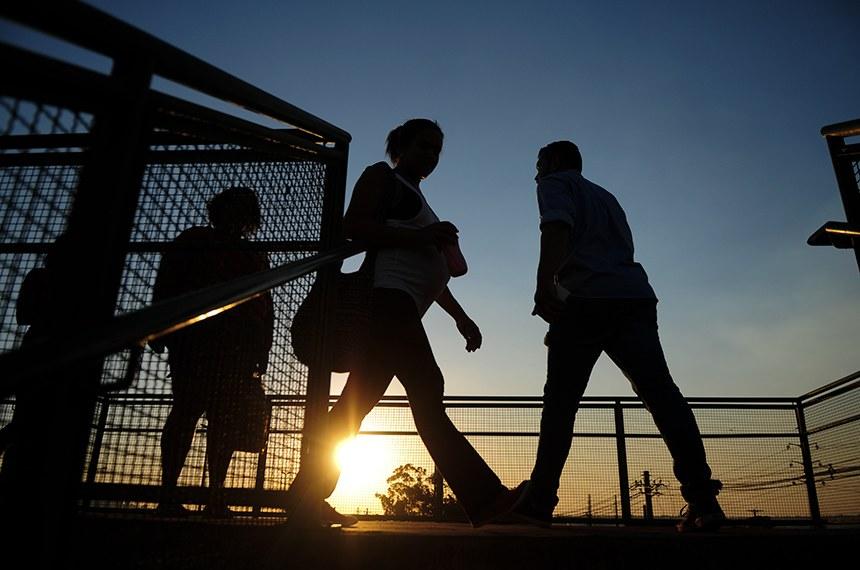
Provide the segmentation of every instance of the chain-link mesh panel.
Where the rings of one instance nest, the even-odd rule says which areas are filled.
[[[804,409],[808,429],[810,433],[809,441],[817,493],[822,517],[828,522],[856,524],[860,519],[860,386],[855,385],[851,390],[820,401]]]
[[[123,404],[124,414],[111,413],[103,443],[108,453],[97,454],[99,481],[130,484],[140,481],[156,484],[161,478],[162,455],[184,444],[193,429],[193,442],[176,483],[180,486],[210,485],[218,462],[212,457],[242,424],[266,423],[265,466],[261,461],[261,447],[233,454],[223,482],[226,487],[255,488],[260,480],[266,489],[287,489],[298,468],[304,411],[302,406],[289,405],[253,411],[261,405],[251,384],[261,385],[266,398],[306,393],[308,370],[293,357],[288,329],[293,315],[313,282],[313,274],[291,282],[249,302],[171,336],[144,352],[136,380],[128,389],[127,394],[175,396],[146,415],[135,406]],[[155,301],[156,280],[174,284],[163,289],[176,294],[301,259],[313,252],[290,250],[298,242],[316,242],[320,237],[326,170],[324,163],[288,160],[230,145],[154,146],[145,173],[116,311],[119,315],[146,307]],[[241,221],[243,202],[228,203],[213,215],[208,206],[215,197],[236,186],[252,190],[259,204],[259,225],[251,241],[239,242],[224,235],[227,227]],[[104,383],[120,382],[128,366],[126,354],[111,355],[105,367]],[[259,382],[245,377],[255,371],[264,372]],[[133,434],[116,429],[124,424]],[[255,242],[268,242],[262,251]],[[123,455],[138,459],[129,463]]]
[[[724,481],[720,502],[730,519],[761,523],[769,519],[809,520],[810,512],[800,446],[791,408],[749,405],[694,408],[714,477]],[[385,516],[380,496],[389,490],[388,478],[407,465],[423,469],[429,478],[436,469],[417,432],[406,402],[382,402],[365,418],[360,435],[343,445],[338,454],[343,476],[329,502],[343,513]],[[614,410],[610,405],[585,403],[578,414],[571,451],[562,476],[556,517],[574,520],[611,520],[621,517],[621,485]],[[169,396],[135,396],[120,397],[110,403],[103,429],[95,481],[158,485],[160,474],[159,438],[172,401]],[[512,487],[529,477],[537,450],[540,410],[531,404],[514,404],[452,403],[447,413],[505,485]],[[624,412],[627,483],[632,517],[646,518],[646,500],[650,495],[651,515],[656,519],[675,519],[685,503],[673,474],[671,457],[647,410],[625,404]],[[254,488],[264,461],[263,488],[280,491],[289,488],[298,467],[297,456],[301,441],[300,427],[304,409],[302,401],[275,396],[268,446],[263,454],[236,454],[228,476],[228,486]],[[851,423],[814,434],[810,439],[823,516],[838,522],[856,516],[856,433]],[[209,481],[205,467],[207,424],[200,421],[179,485],[198,486]],[[846,403],[833,401],[839,411]],[[810,413],[820,415],[819,403]]]
[[[703,434],[707,457],[715,476],[725,483],[719,499],[730,519],[760,523],[772,519],[808,519],[810,515],[794,412],[790,406],[748,405],[693,408]],[[577,520],[621,518],[621,487],[614,409],[609,405],[584,403],[578,414],[569,459],[562,474],[556,517]],[[397,467],[410,464],[423,467],[429,474],[433,472],[432,461],[415,435],[411,415],[403,403],[377,405],[362,424],[362,434],[351,443],[353,462],[344,464],[344,477],[348,477],[332,498],[344,512],[382,514],[382,506],[371,498],[388,490],[384,475],[367,467],[391,466],[389,477]],[[537,449],[540,408],[528,405],[470,403],[450,403],[447,413],[506,486],[513,487],[530,475]],[[631,515],[635,518],[675,519],[685,503],[672,470],[672,458],[648,411],[625,403],[624,416],[625,442]]]
[[[0,350],[7,351],[19,345],[25,329],[16,322],[15,312],[19,291],[25,275],[33,269],[42,265],[45,250],[63,231],[78,181],[80,166],[68,152],[81,150],[76,148],[50,146],[47,136],[42,148],[16,148],[10,144],[0,149],[0,244],[6,247],[0,257],[0,291],[3,315],[0,324]],[[87,133],[91,121],[90,115],[0,96],[0,137],[24,135],[53,135]],[[68,156],[70,164],[51,164],[61,153]],[[8,252],[14,246],[17,252]]]
[[[208,226],[207,204],[217,193],[234,186],[250,187],[260,200],[260,225],[253,240],[268,242],[247,255],[277,267],[313,253],[292,244],[319,241],[327,170],[324,163],[300,160],[226,144],[212,145],[155,145],[150,151],[132,233],[132,245],[126,259],[116,311],[117,315],[145,308],[153,301],[153,290],[164,247],[185,230]],[[81,150],[93,119],[89,115],[5,97],[0,99],[0,136],[30,135],[23,149],[5,143],[0,151],[0,246],[0,291],[3,313],[0,322],[0,351],[19,347],[27,327],[16,320],[17,299],[26,274],[44,265],[45,252],[64,230],[78,182],[81,165]],[[173,401],[145,399],[139,400],[104,400],[94,420],[85,478],[94,483],[158,485],[161,479],[161,437]],[[267,395],[297,395],[306,392],[307,372],[293,357],[288,330],[292,316],[312,284],[312,274],[271,291],[272,341],[262,385]],[[290,432],[269,447],[270,465],[286,466],[286,475],[266,484],[271,488],[286,488],[298,466],[303,407],[291,406],[274,412],[270,426],[276,432]],[[172,394],[168,351],[144,351],[136,380],[125,393],[148,396]],[[206,448],[209,415],[195,409],[187,413],[202,416],[193,428],[193,443],[178,482],[181,487],[207,483]],[[258,454],[237,453],[227,472],[226,486],[253,487],[256,483]],[[107,356],[102,381],[107,388],[127,380],[130,350]],[[209,372],[230,368],[231,356],[220,351],[206,356]],[[0,410],[0,427],[10,422],[15,402],[9,400]]]
[[[301,448],[301,429],[304,417],[304,402],[284,400],[274,397],[271,425],[265,468],[265,480],[264,484],[266,489],[282,490],[288,488],[298,471]]]
[[[67,109],[9,97],[0,97],[0,135],[10,143],[0,146],[0,248],[0,319],[0,353],[19,348],[32,318],[39,318],[31,310],[18,316],[19,298],[25,278],[33,272],[30,284],[35,283],[36,269],[44,268],[46,251],[65,229],[66,219],[76,192],[80,170],[80,146],[81,142],[57,141],[52,135],[84,135],[89,132],[92,121],[91,115]],[[11,400],[0,405],[0,427],[11,421],[14,404]],[[39,286],[29,286],[25,303],[32,307],[38,305]],[[28,135],[30,143],[16,146],[13,137]],[[41,144],[32,143],[32,135],[43,135]]]
[[[807,518],[809,514],[808,496],[802,484],[803,476],[794,408],[790,407],[755,406],[731,408],[694,405],[693,410],[704,441],[708,462],[716,479],[720,479],[725,484],[718,500],[728,516],[737,520],[755,517],[790,518]],[[631,507],[633,516],[642,516],[646,495],[650,493],[643,473],[648,470],[650,479],[661,483],[653,492],[659,492],[659,497],[651,493],[654,517],[675,517],[685,503],[673,474],[671,457],[649,413],[643,409],[626,409],[625,414],[625,431],[629,436],[627,446],[628,469],[631,480]],[[655,437],[635,437],[641,434]]]
[[[259,198],[262,220],[254,238],[262,241],[319,240],[322,217],[322,200],[326,171],[324,164],[310,161],[286,161],[265,153],[246,153],[244,162],[230,162],[234,145],[196,145],[187,147],[170,147],[160,146],[153,149],[153,162],[148,165],[143,183],[143,191],[137,213],[132,238],[133,242],[170,240],[189,227],[206,224],[208,220],[206,205],[217,193],[232,186],[243,186],[253,189]],[[185,162],[175,162],[181,158]]]

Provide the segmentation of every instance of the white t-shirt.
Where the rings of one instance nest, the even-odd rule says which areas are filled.
[[[541,225],[551,222],[562,222],[570,227],[569,253],[558,273],[559,284],[573,297],[588,298],[657,298],[641,265],[634,261],[634,248],[632,234],[621,206],[610,192],[591,182],[573,169],[548,175],[538,181],[537,196]]]
[[[399,289],[406,292],[415,300],[419,315],[423,316],[447,286],[450,276],[445,258],[436,246],[432,245],[408,248],[382,248],[377,251],[375,263],[374,287]],[[414,192],[418,196],[421,206],[418,212],[414,217],[405,220],[389,219],[384,222],[387,226],[399,228],[420,229],[440,221],[430,207],[420,190],[396,174],[400,181],[404,192]]]

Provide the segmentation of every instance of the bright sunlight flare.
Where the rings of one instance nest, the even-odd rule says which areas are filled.
[[[384,492],[386,479],[392,472],[392,462],[391,451],[387,441],[383,438],[372,436],[357,436],[342,442],[335,451],[336,462],[341,470],[341,477],[338,484],[337,491],[339,495],[360,495],[372,492]]]

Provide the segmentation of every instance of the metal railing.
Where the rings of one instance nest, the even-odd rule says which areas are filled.
[[[690,398],[715,476],[724,482],[720,502],[733,523],[771,525],[856,523],[860,518],[860,436],[860,371],[800,398]],[[672,473],[672,462],[659,433],[643,404],[636,397],[585,397],[578,415],[571,454],[562,478],[556,515],[558,522],[606,524],[658,524],[674,521],[684,502]],[[159,453],[157,442],[170,398],[140,395],[104,396],[89,461],[86,495],[91,507],[116,512],[145,512],[157,502]],[[379,497],[388,491],[388,480],[399,466],[410,465],[425,473],[424,489],[433,519],[458,518],[458,509],[449,509],[450,497],[417,433],[405,397],[385,397],[367,417],[357,438],[346,444],[361,461],[344,463],[342,481],[330,500],[338,509],[369,518],[405,518],[385,511]],[[445,403],[448,414],[506,485],[512,486],[529,477],[536,452],[542,403],[539,397],[446,396]],[[251,517],[281,516],[289,500],[285,493],[298,469],[280,451],[302,435],[282,421],[305,403],[298,397],[272,397],[274,411],[270,442],[261,454],[243,455],[232,468],[228,483],[231,503]],[[205,503],[205,428],[200,428],[193,455],[195,459],[184,472],[184,500],[193,506]],[[131,449],[134,461],[126,461]]]
[[[840,522],[853,523],[860,522],[860,433],[860,372],[857,372],[802,396],[799,400],[800,433],[803,441],[803,463],[813,516],[834,523]]]

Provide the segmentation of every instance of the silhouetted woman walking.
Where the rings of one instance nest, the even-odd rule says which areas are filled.
[[[388,134],[386,151],[395,168],[382,161],[366,168],[357,182],[344,221],[345,236],[375,249],[371,328],[366,357],[350,374],[341,396],[328,415],[324,449],[314,460],[304,463],[293,487],[326,497],[334,491],[339,475],[332,458],[334,448],[338,442],[357,433],[363,419],[381,398],[395,374],[405,388],[417,430],[433,459],[475,527],[485,524],[507,512],[522,492],[521,488],[508,490],[446,415],[442,401],[444,382],[421,321],[428,308],[435,302],[453,318],[469,352],[479,349],[482,341],[480,330],[459,304],[447,286],[451,274],[442,249],[457,242],[457,228],[449,222],[439,220],[422,193],[419,183],[433,172],[438,163],[443,144],[443,133],[437,122],[426,119],[411,119]]]

